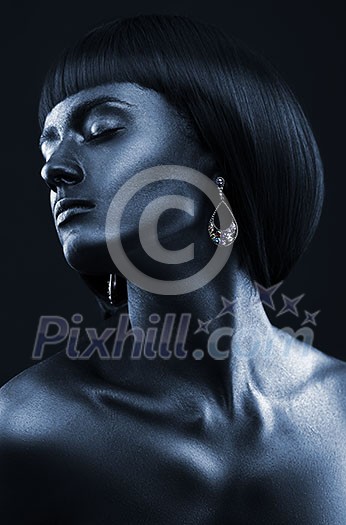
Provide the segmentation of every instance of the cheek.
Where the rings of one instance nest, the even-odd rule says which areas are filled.
[[[136,174],[148,168],[160,165],[186,165],[195,168],[190,161],[192,152],[186,143],[183,133],[175,127],[169,128],[162,126],[155,127],[143,127],[132,130],[102,145],[89,149],[86,153],[86,170],[89,176],[89,181],[86,185],[92,199],[92,195],[98,204],[97,219],[102,219],[100,223],[104,226],[106,214],[114,197],[123,184]],[[139,197],[138,206],[130,206],[132,212],[127,216],[130,223],[134,223],[144,205],[162,194],[162,187],[159,191],[149,188],[147,198],[143,198],[143,192]]]
[[[103,148],[99,157],[101,168],[107,179],[115,177],[119,181],[123,183],[131,176],[149,167],[165,164],[170,164],[185,165],[190,162],[186,162],[192,153],[190,147],[187,147],[183,134],[174,129],[159,127],[139,128],[125,134]]]
[[[87,146],[85,153],[92,163],[91,172],[96,173],[96,181],[102,185],[111,184],[111,188],[116,187],[118,183],[122,183],[136,173],[146,168],[164,164],[187,165],[191,167],[196,167],[194,158],[198,157],[197,148],[191,139],[187,139],[183,124],[165,111],[160,112],[152,111],[150,118],[144,114],[134,121],[121,133],[109,141],[95,146]]]
[[[162,144],[152,140],[151,138],[140,133],[133,133],[117,138],[103,145],[99,145],[92,151],[88,153],[88,170],[98,184],[107,183],[113,179],[117,180],[122,183],[137,172],[142,170],[144,165],[151,164],[159,157],[162,146]]]

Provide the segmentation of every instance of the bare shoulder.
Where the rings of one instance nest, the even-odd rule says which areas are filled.
[[[278,329],[276,355],[280,357],[275,363],[276,372],[275,376],[282,386],[282,390],[286,395],[289,407],[293,414],[301,417],[301,423],[305,422],[318,433],[329,435],[332,429],[336,430],[346,429],[346,363],[325,353],[318,349],[297,339]]]
[[[346,433],[346,363],[334,357],[328,355],[322,351],[297,339],[293,339],[289,334],[280,334],[281,342],[280,357],[276,365],[276,377],[281,385],[281,401],[287,415],[291,420],[295,433],[304,445],[303,449],[311,453],[311,459],[315,458],[319,465],[324,465],[327,472],[334,476],[338,473],[342,486],[346,488],[346,446],[344,437]]]
[[[37,442],[39,437],[43,440],[48,438],[54,426],[58,427],[62,423],[61,418],[68,415],[68,408],[77,396],[78,382],[81,373],[77,363],[69,362],[62,351],[28,368],[17,375],[0,388],[0,441],[3,447],[5,442],[20,444],[34,438]]]
[[[0,495],[1,523],[5,525],[15,523],[51,523],[51,511],[56,508],[54,487],[58,482],[57,476],[66,438],[66,429],[70,423],[74,419],[82,416],[76,389],[81,386],[78,380],[78,366],[74,366],[65,359],[60,352],[32,366],[15,376],[0,389]]]
[[[263,389],[263,378],[267,402],[266,413],[270,415],[268,438],[268,455],[272,461],[272,450],[279,450],[277,467],[274,474],[279,493],[278,497],[288,513],[293,507],[297,515],[305,517],[298,522],[305,523],[342,525],[345,521],[346,509],[346,377],[346,364],[314,347],[294,338],[288,333],[278,330],[273,347],[268,353],[270,357],[264,360],[261,369],[261,385]],[[297,523],[292,517],[291,523]]]
[[[299,420],[309,434],[312,440],[319,444],[324,458],[337,461],[338,466],[342,466],[344,487],[346,484],[346,446],[344,438],[346,431],[346,363],[311,347],[308,352],[306,361],[308,364],[310,355],[311,367],[307,376],[302,375],[301,391],[296,394],[296,408],[301,416]]]

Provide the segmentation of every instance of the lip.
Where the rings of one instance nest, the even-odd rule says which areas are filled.
[[[64,198],[57,201],[54,207],[54,213],[56,225],[59,226],[70,218],[76,215],[88,212],[95,208],[95,204],[89,200],[83,199],[68,198]]]

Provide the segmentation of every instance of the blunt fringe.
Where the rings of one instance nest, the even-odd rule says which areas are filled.
[[[131,82],[163,94],[169,102],[187,115],[204,145],[212,154],[226,181],[225,191],[239,226],[239,234],[236,242],[241,264],[245,266],[252,280],[265,286],[273,285],[284,279],[310,243],[321,215],[324,193],[323,168],[317,145],[308,121],[294,95],[274,67],[235,38],[228,37],[217,28],[184,16],[164,15],[141,15],[113,21],[93,30],[61,56],[48,73],[43,88],[39,108],[39,117],[41,128],[49,111],[63,99],[84,89],[112,82]]]

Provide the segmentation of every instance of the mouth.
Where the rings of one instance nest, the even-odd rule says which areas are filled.
[[[90,211],[95,208],[95,204],[88,200],[82,199],[63,198],[56,202],[54,209],[54,213],[56,225],[59,226],[67,221],[73,217],[80,214],[86,213]]]

